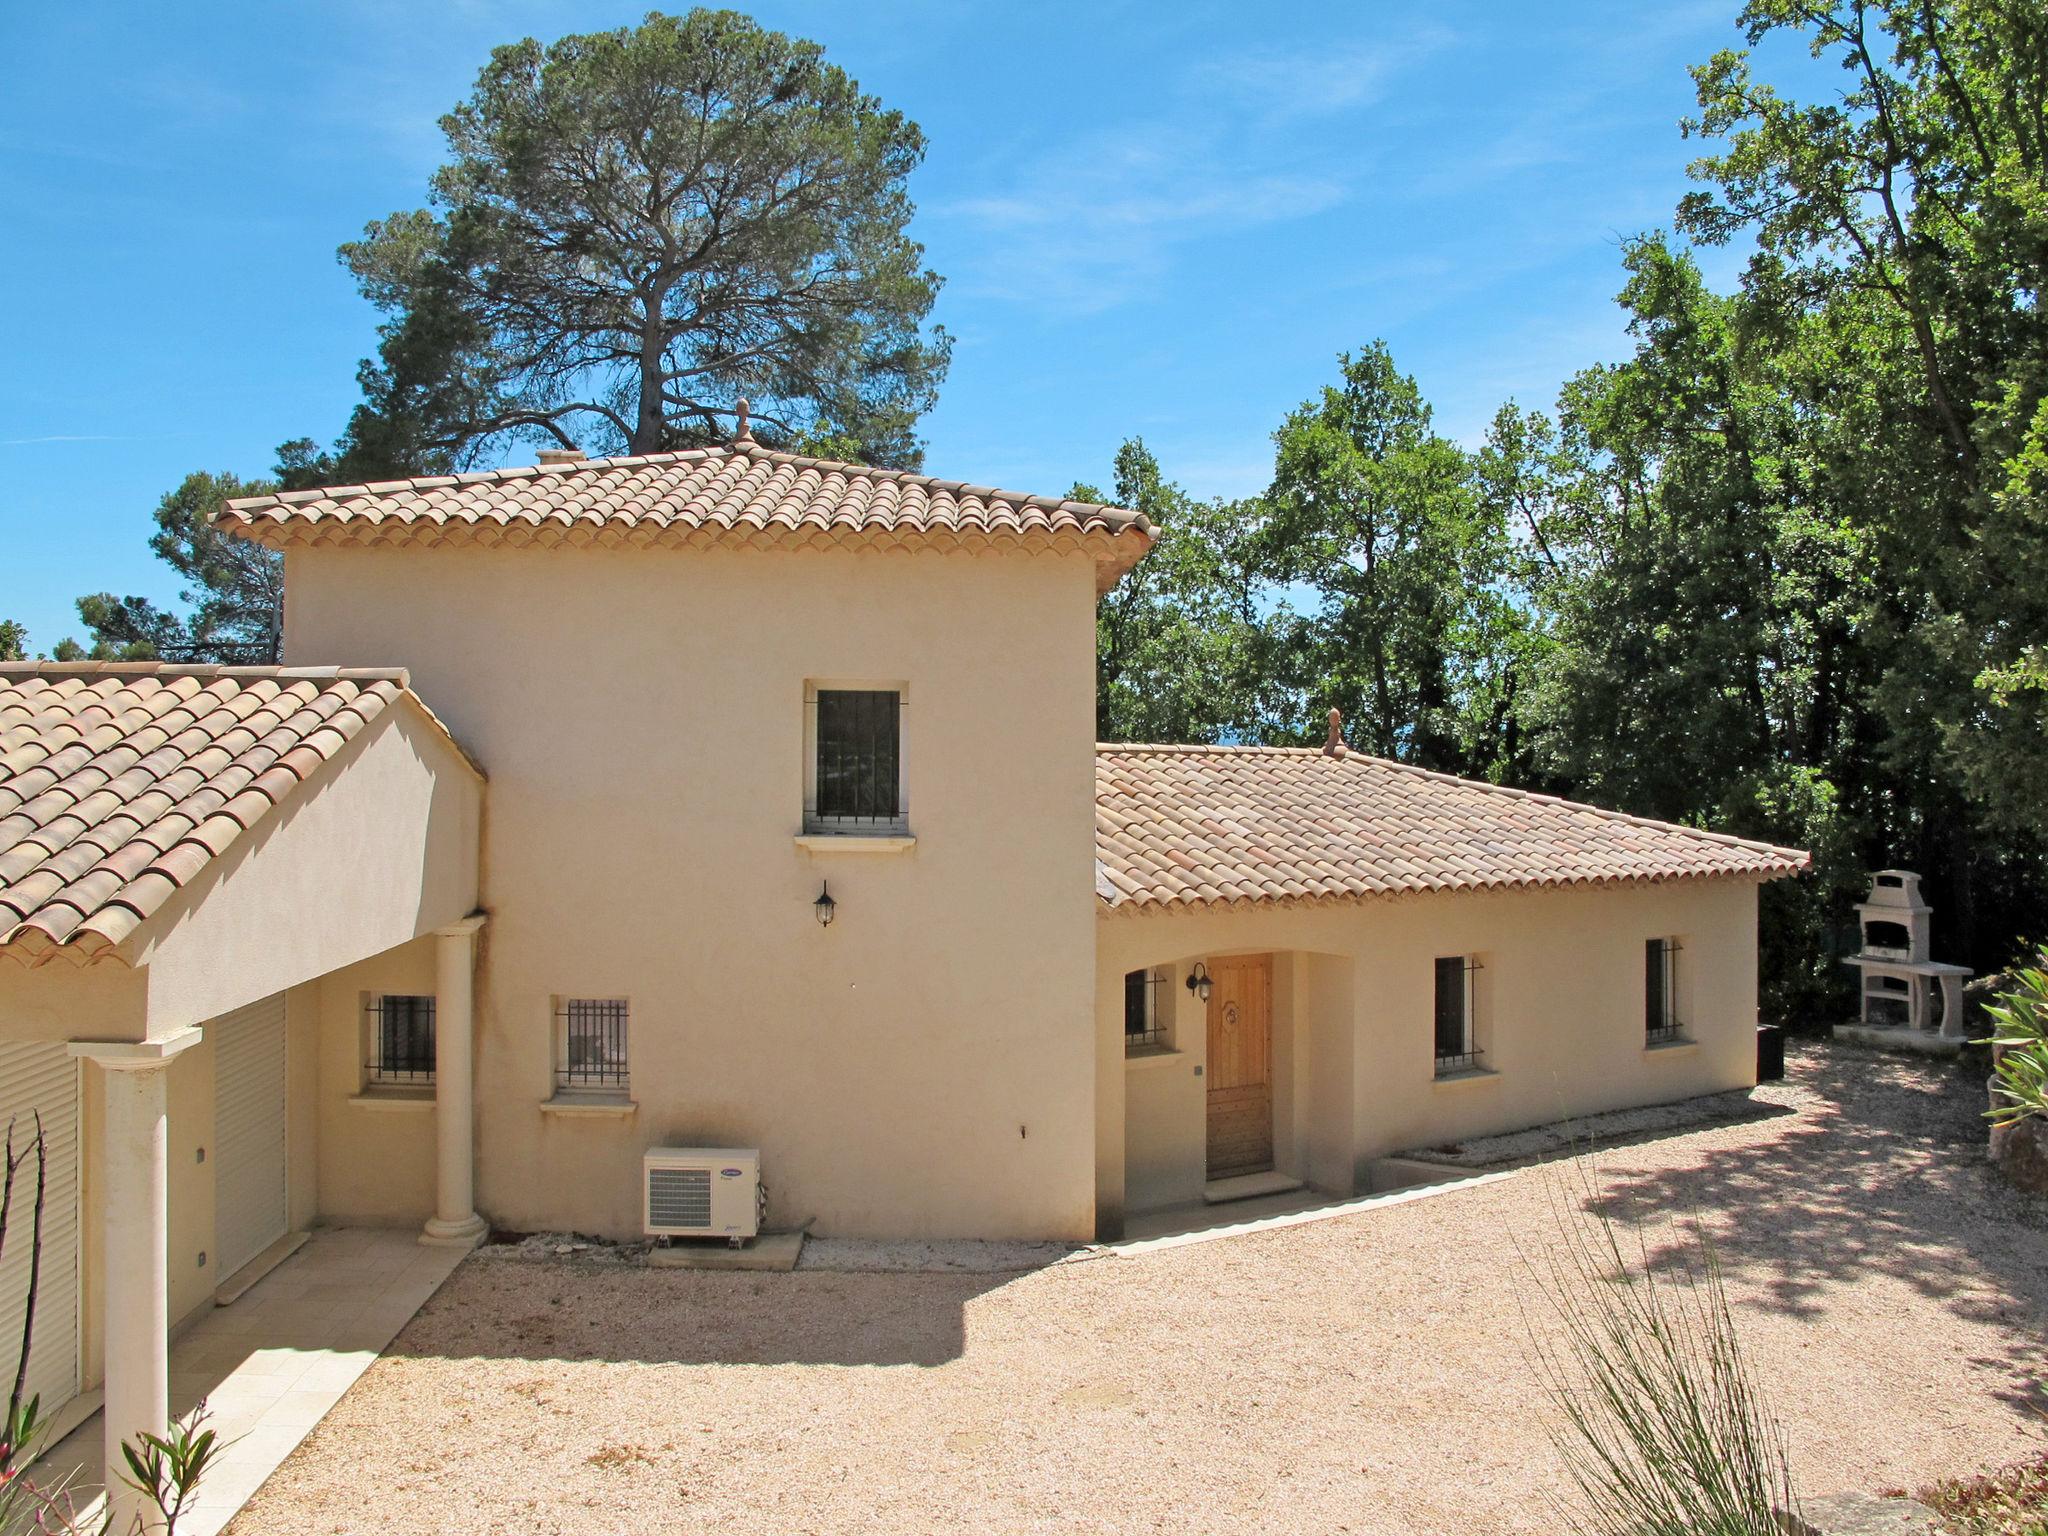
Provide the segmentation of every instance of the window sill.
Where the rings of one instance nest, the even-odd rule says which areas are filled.
[[[349,1104],[370,1110],[386,1112],[431,1111],[436,1107],[436,1097],[433,1088],[369,1087],[348,1099]]]
[[[1698,1043],[1694,1038],[1681,1036],[1670,1039],[1646,1043],[1644,1050],[1646,1055],[1676,1052],[1680,1054],[1698,1049]]]
[[[798,833],[794,839],[796,846],[812,853],[851,854],[900,853],[916,848],[916,837],[907,834],[824,833]]]
[[[1174,1048],[1163,1046],[1152,1046],[1134,1050],[1127,1050],[1125,1057],[1126,1066],[1132,1068],[1150,1067],[1179,1062],[1186,1058],[1186,1053]]]
[[[571,1092],[557,1092],[554,1097],[540,1102],[539,1107],[543,1114],[625,1118],[637,1112],[637,1103],[629,1099],[613,1096],[586,1094]]]
[[[1435,1074],[1432,1079],[1434,1087],[1445,1088],[1454,1088],[1497,1079],[1501,1076],[1500,1070],[1480,1067],[1468,1067],[1449,1072]]]

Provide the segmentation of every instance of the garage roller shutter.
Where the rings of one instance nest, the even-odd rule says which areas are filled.
[[[27,1394],[39,1397],[44,1420],[78,1393],[79,1381],[79,1067],[64,1045],[0,1042],[0,1132],[12,1121],[17,1150],[33,1132],[34,1115],[41,1112],[47,1159],[42,1253],[27,1382]],[[0,1401],[12,1387],[30,1278],[35,1179],[33,1158],[17,1174],[14,1205],[0,1263]]]
[[[204,1031],[214,1044],[216,1112],[216,1238],[219,1275],[224,1281],[288,1231],[286,1158],[286,1039],[284,998],[281,994],[209,1022]]]

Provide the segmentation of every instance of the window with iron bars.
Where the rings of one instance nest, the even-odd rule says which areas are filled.
[[[623,1094],[629,1085],[627,1045],[628,1005],[624,999],[558,999],[556,1006],[556,1087],[562,1090]]]
[[[1474,977],[1481,966],[1469,956],[1441,957],[1435,960],[1434,1024],[1435,1070],[1439,1077],[1478,1069],[1482,1053],[1477,1047],[1474,1013]]]
[[[836,689],[816,688],[810,703],[814,751],[804,827],[807,833],[893,834],[907,831],[901,744],[903,695],[896,689]]]
[[[371,995],[366,1001],[367,1075],[371,1084],[389,1086],[428,1086],[435,1082],[436,1053],[434,996]]]
[[[1656,938],[1645,941],[1645,1027],[1647,1044],[1667,1043],[1683,1038],[1683,1026],[1677,1011],[1676,967],[1681,945],[1674,938]]]
[[[1164,1047],[1168,1044],[1169,1000],[1167,993],[1167,977],[1163,968],[1130,971],[1125,978],[1125,1038],[1127,1054],[1137,1054]]]

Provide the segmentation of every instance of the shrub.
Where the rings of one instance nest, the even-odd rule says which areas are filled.
[[[2048,1452],[2032,1459],[1980,1477],[1946,1480],[1923,1490],[1919,1496],[1937,1512],[1944,1536],[2040,1536],[2048,1531]]]
[[[1994,1024],[1994,1079],[1998,1089],[1993,1107],[1985,1113],[1996,1124],[2004,1124],[2031,1115],[2048,1115],[2048,950],[2043,950],[2033,966],[2016,968],[2009,977],[2009,985],[1986,1010]]]

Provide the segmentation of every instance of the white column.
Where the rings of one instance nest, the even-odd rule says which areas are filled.
[[[437,1214],[426,1223],[420,1242],[431,1245],[471,1248],[485,1235],[488,1226],[474,1210],[473,1124],[474,971],[477,934],[486,919],[477,914],[437,931],[437,988],[435,1010],[436,1064]]]
[[[109,1504],[115,1531],[130,1532],[149,1509],[142,1495],[122,1482],[122,1445],[145,1432],[162,1435],[168,1430],[167,1147],[167,1068],[172,1057],[200,1040],[199,1028],[187,1028],[163,1039],[134,1043],[72,1042],[71,1053],[98,1062],[103,1070],[104,1104],[100,1169],[104,1206],[102,1273],[104,1380],[104,1450]]]

